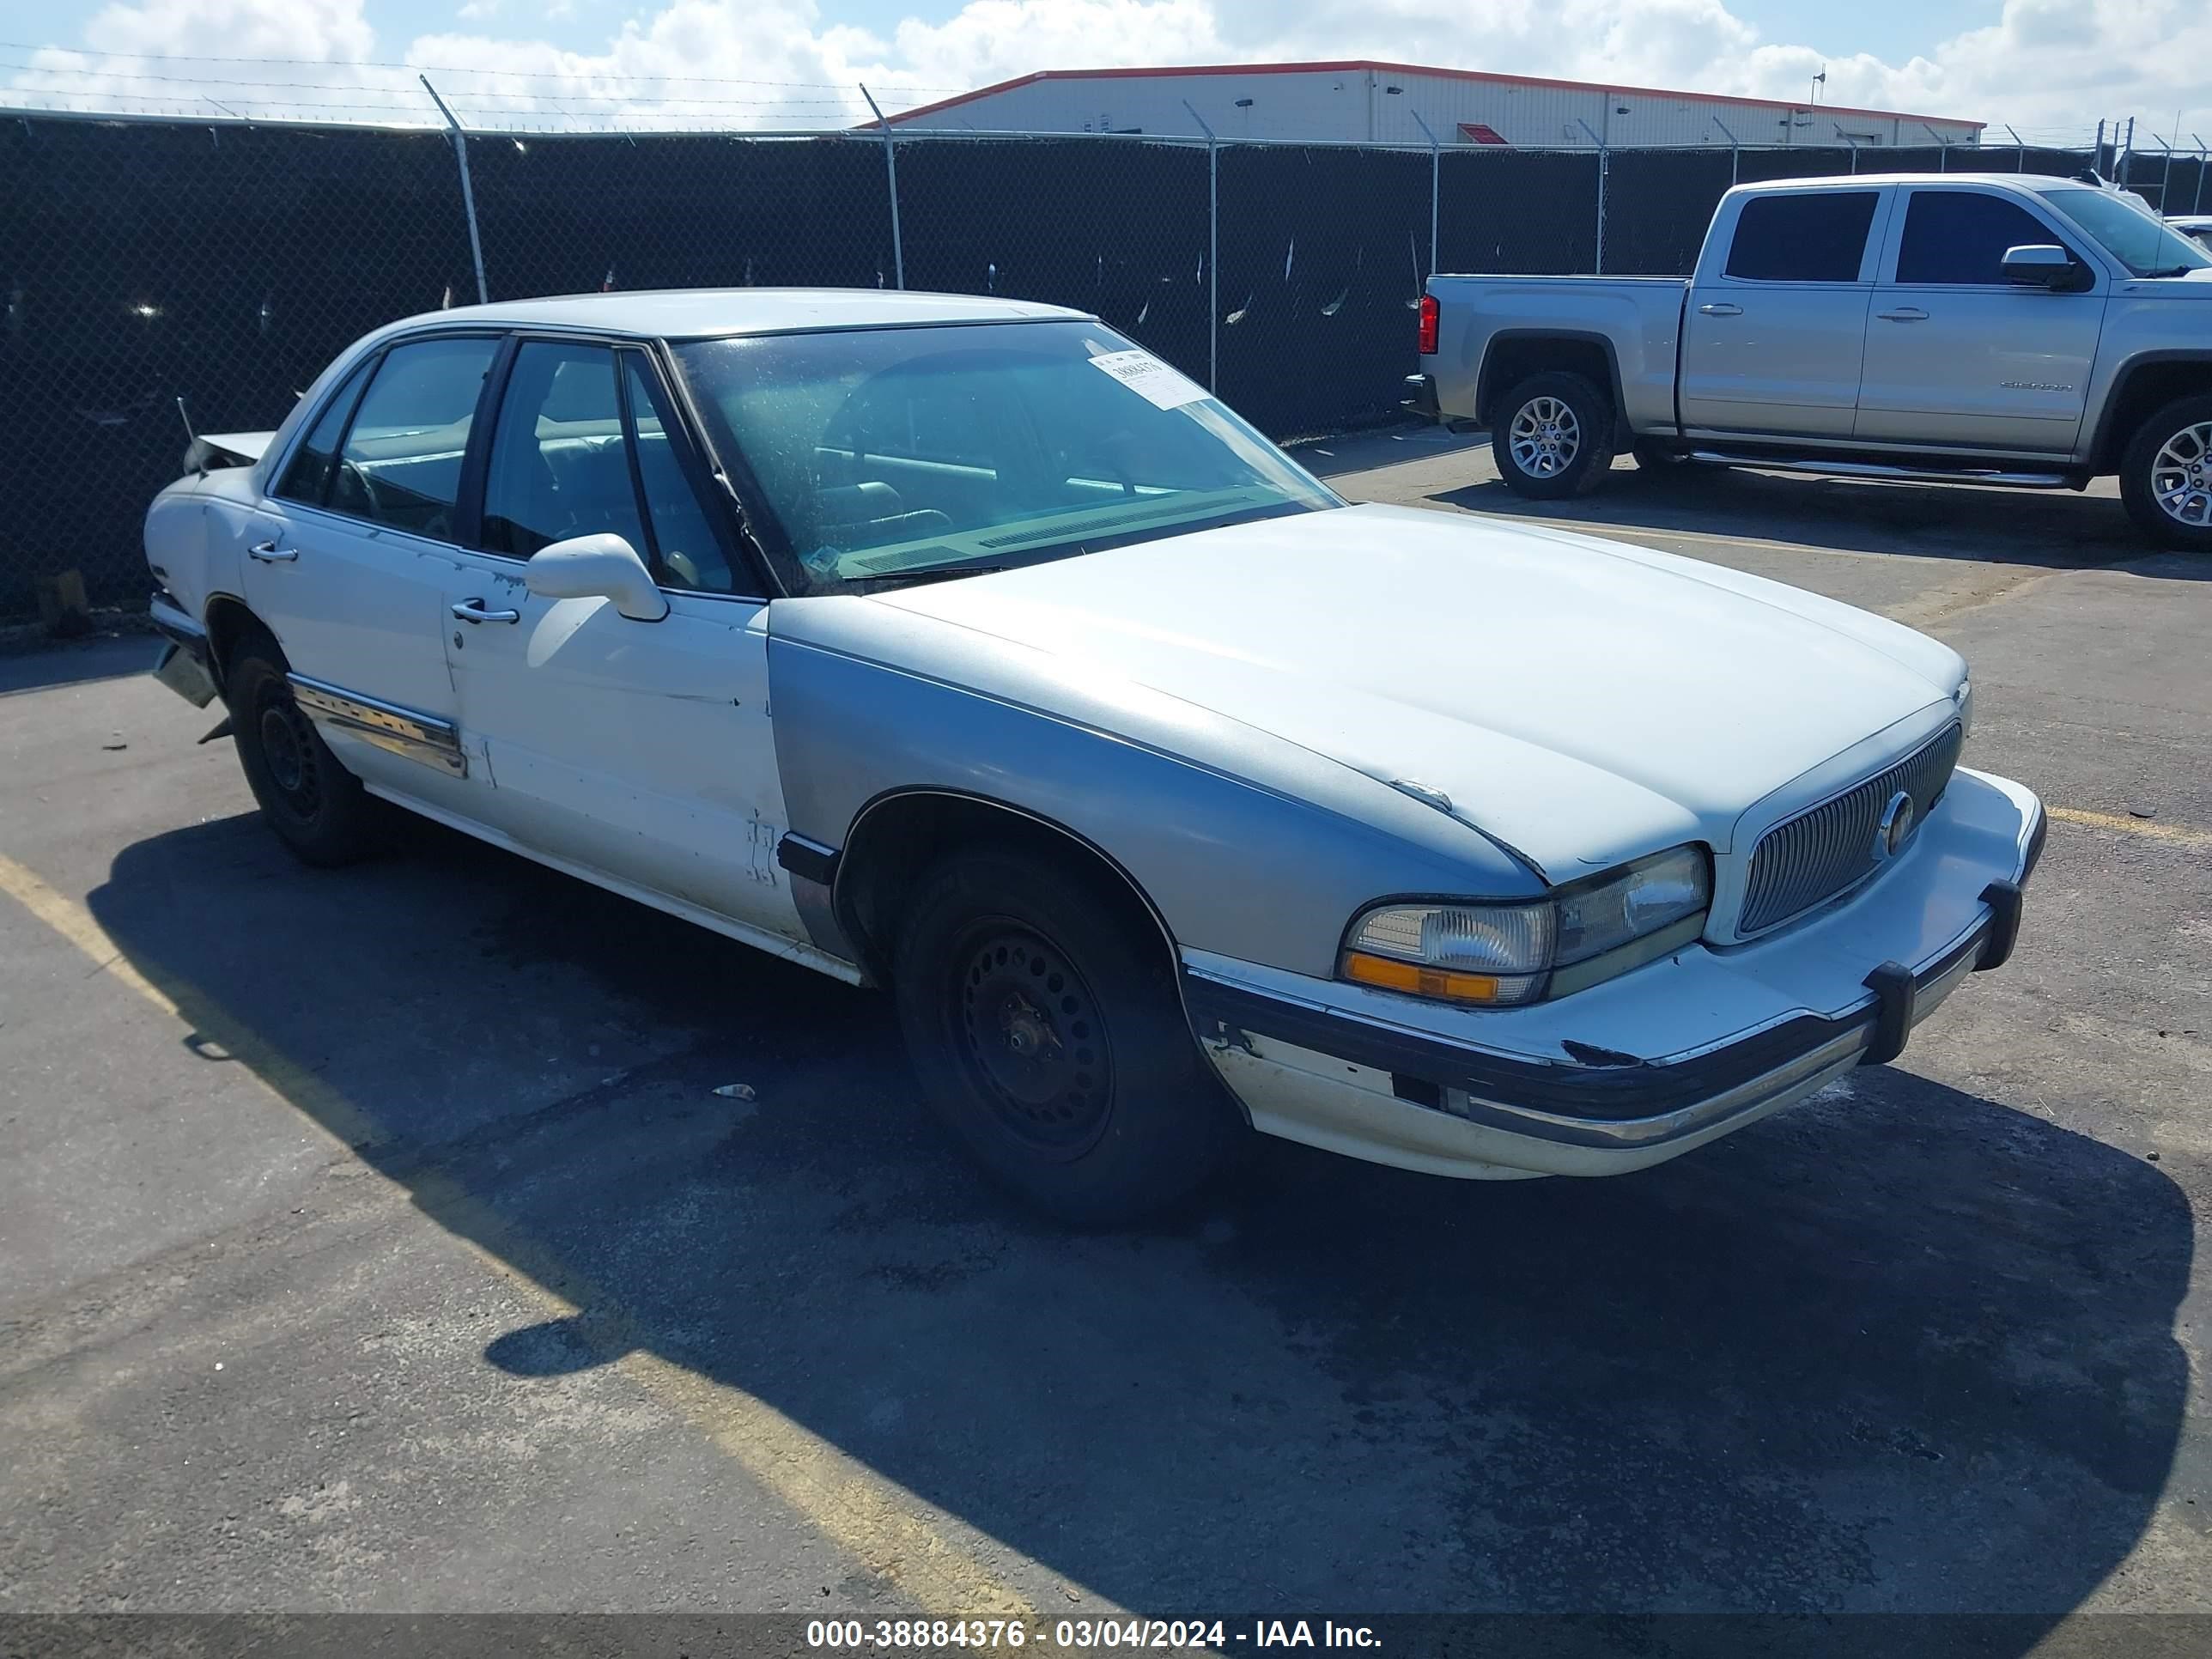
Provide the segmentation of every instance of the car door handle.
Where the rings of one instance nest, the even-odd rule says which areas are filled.
[[[487,610],[482,599],[471,599],[465,601],[455,603],[450,608],[451,615],[456,619],[475,623],[492,622],[518,623],[520,618],[520,610]]]
[[[1928,319],[1928,313],[1923,310],[1917,307],[1905,307],[1877,313],[1880,319],[1895,322],[1911,322]]]
[[[250,557],[263,562],[295,562],[299,558],[297,548],[280,548],[274,539],[250,546],[247,550]]]
[[[1717,302],[1700,304],[1698,308],[1700,313],[1711,316],[1735,316],[1741,314],[1741,307],[1732,303]]]

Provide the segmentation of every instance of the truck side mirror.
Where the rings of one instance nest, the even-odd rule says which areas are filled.
[[[2023,245],[2008,248],[2002,259],[2002,271],[2008,283],[2027,286],[2039,286],[2053,291],[2071,291],[2088,286],[2088,272],[2062,246],[2055,245]]]

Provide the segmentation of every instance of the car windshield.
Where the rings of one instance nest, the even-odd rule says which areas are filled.
[[[2135,199],[2118,192],[2086,186],[2043,191],[2043,201],[2081,228],[2136,276],[2179,275],[2212,264],[2203,246],[2174,231]]]
[[[774,523],[755,526],[796,592],[835,592],[943,579],[1257,519],[1334,507],[1343,502],[1204,390],[1100,324],[1071,320],[889,328],[688,343],[675,350],[718,451],[747,473]]]

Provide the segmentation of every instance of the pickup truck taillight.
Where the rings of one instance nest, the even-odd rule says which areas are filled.
[[[1433,355],[1437,351],[1439,327],[1439,307],[1437,301],[1432,295],[1424,294],[1419,305],[1418,349],[1420,355]]]

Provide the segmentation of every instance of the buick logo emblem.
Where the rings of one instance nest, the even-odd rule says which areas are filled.
[[[1911,836],[1917,814],[1913,799],[1908,793],[1900,791],[1889,800],[1881,815],[1874,840],[1873,856],[1877,862],[1891,858],[1900,851]]]

